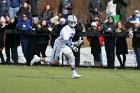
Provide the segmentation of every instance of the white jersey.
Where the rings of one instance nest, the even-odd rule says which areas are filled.
[[[69,54],[73,52],[72,51],[70,47],[66,45],[66,41],[70,42],[71,44],[72,42],[72,37],[73,37],[75,33],[75,29],[70,27],[69,25],[65,25],[67,26],[63,27],[60,33],[60,36],[56,39],[54,44],[52,53],[51,57],[50,62],[53,60],[55,60],[59,58],[60,52],[62,50],[66,53],[64,54],[68,53]],[[73,56],[74,57],[72,53],[72,58],[73,59],[74,59]]]
[[[65,45],[65,41],[73,42],[72,41],[72,39],[75,34],[75,29],[70,27],[69,25],[65,25],[67,26],[63,27],[60,33],[60,35],[56,40],[55,42],[61,46],[64,47]]]

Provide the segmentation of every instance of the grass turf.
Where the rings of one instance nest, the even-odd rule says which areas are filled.
[[[78,79],[72,79],[70,73],[70,68],[68,67],[50,67],[44,66],[46,67],[36,66],[31,67],[27,66],[24,66],[0,65],[0,93],[139,93],[140,85],[140,77],[139,70],[120,70],[112,69],[114,70],[109,69],[81,68],[77,68],[78,73],[83,75],[83,77]]]

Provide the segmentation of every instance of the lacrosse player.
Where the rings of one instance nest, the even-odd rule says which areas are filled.
[[[41,58],[36,55],[34,55],[34,57],[31,62],[31,66],[32,65],[37,62],[41,61],[46,62],[48,62],[52,64],[57,64],[59,63],[58,60],[60,53],[61,50],[62,52],[65,56],[66,57],[68,58],[69,63],[71,67],[71,72],[72,78],[79,78],[83,75],[80,75],[76,73],[75,64],[75,58],[73,54],[72,49],[76,52],[78,52],[78,48],[77,47],[81,44],[82,44],[83,41],[80,37],[79,40],[76,42],[72,42],[72,39],[75,34],[75,28],[74,28],[77,23],[77,19],[76,16],[72,15],[69,15],[68,18],[68,25],[67,25],[64,27],[62,29],[60,33],[60,35],[55,41],[52,54],[51,57],[52,58]]]

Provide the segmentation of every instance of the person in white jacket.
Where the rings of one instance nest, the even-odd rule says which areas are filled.
[[[110,16],[115,16],[116,14],[116,4],[113,3],[113,0],[110,0],[107,5],[106,12],[107,17]]]
[[[31,65],[32,65],[37,62],[41,61],[46,62],[50,62],[48,63],[55,64],[55,66],[58,62],[59,57],[60,53],[61,50],[62,52],[65,56],[67,59],[68,57],[69,65],[70,63],[72,73],[70,74],[72,74],[72,78],[79,78],[83,75],[80,75],[76,73],[75,64],[75,58],[73,54],[72,49],[76,52],[78,52],[78,48],[77,48],[83,41],[80,37],[79,40],[76,42],[72,42],[72,39],[75,33],[75,28],[73,27],[75,27],[77,23],[77,19],[76,16],[72,15],[69,15],[68,18],[68,25],[67,25],[64,27],[62,29],[60,33],[60,36],[56,39],[54,44],[52,53],[51,58],[41,58],[36,55],[34,55],[34,57],[32,61],[31,60]]]

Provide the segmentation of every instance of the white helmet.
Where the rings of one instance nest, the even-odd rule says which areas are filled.
[[[77,17],[73,15],[69,15],[68,18],[68,24],[73,27],[75,27],[77,23]]]

